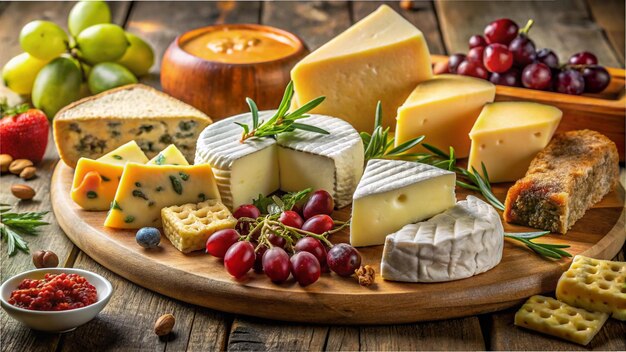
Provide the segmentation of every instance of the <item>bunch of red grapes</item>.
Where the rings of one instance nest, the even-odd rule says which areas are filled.
[[[341,276],[352,276],[361,264],[361,255],[355,248],[346,243],[342,243],[331,246],[330,242],[325,239],[325,235],[335,227],[335,222],[330,216],[334,207],[334,201],[331,195],[322,189],[312,193],[303,206],[283,211],[279,214],[262,215],[260,210],[254,205],[250,204],[239,206],[232,215],[239,220],[236,228],[217,231],[206,242],[206,252],[213,256],[223,259],[226,270],[235,278],[241,278],[252,269],[257,272],[263,272],[274,283],[284,283],[292,275],[301,286],[307,286],[317,281],[323,273],[332,271]],[[273,230],[251,234],[252,229],[250,224],[259,224],[265,221]],[[289,229],[290,233],[298,233],[295,237],[285,233],[284,229]],[[283,225],[277,226],[278,222]]]
[[[488,80],[495,84],[516,87],[524,87],[532,89],[554,91],[567,94],[579,95],[583,93],[598,93],[602,91],[609,85],[611,77],[607,70],[599,65],[595,55],[587,51],[574,54],[569,59],[567,64],[560,65],[558,57],[552,50],[547,48],[536,50],[535,43],[527,35],[534,21],[529,20],[526,26],[521,30],[513,20],[504,18],[491,22],[485,27],[484,36],[474,34],[469,40],[469,51],[467,55],[459,53],[450,56],[448,62],[435,66],[435,74],[450,73],[471,76]]]

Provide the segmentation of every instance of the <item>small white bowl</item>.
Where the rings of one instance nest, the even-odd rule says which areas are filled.
[[[14,276],[6,280],[0,287],[0,303],[3,309],[12,317],[32,329],[37,330],[51,332],[65,332],[73,330],[79,326],[84,324],[93,319],[106,305],[109,301],[113,292],[111,283],[103,277],[95,273],[79,269],[71,268],[43,268],[28,271]],[[23,279],[42,279],[46,273],[56,273],[77,274],[86,278],[97,290],[97,302],[85,307],[62,311],[42,311],[30,310],[14,306],[8,302],[12,291],[16,289]]]

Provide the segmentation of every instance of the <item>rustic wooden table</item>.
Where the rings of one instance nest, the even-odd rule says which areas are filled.
[[[227,314],[179,302],[141,288],[100,266],[71,243],[58,226],[52,214],[45,216],[51,224],[37,237],[28,238],[32,250],[47,249],[58,253],[63,266],[83,268],[105,275],[114,285],[114,297],[95,320],[68,334],[46,334],[29,330],[1,312],[1,351],[59,351],[115,349],[126,350],[247,350],[256,349],[297,350],[472,350],[479,349],[564,350],[585,349],[580,346],[514,327],[512,322],[515,309],[459,319],[390,326],[373,326],[307,325],[264,320]],[[389,3],[423,31],[433,54],[466,52],[469,35],[481,32],[487,22],[500,17],[510,17],[522,24],[532,17],[536,22],[531,34],[539,47],[550,47],[564,58],[578,51],[589,50],[595,53],[603,65],[618,67],[624,66],[624,2],[620,0],[569,0],[563,1],[476,2],[429,1],[415,2],[412,10],[402,10],[398,3]],[[160,57],[171,41],[184,30],[217,23],[261,23],[286,29],[300,35],[311,49],[315,49],[375,9],[380,2],[254,2],[116,2],[110,4],[115,22],[147,39],[154,48],[158,58],[147,83],[158,87]],[[73,2],[0,2],[0,66],[19,53],[18,32],[24,24],[35,19],[47,19],[64,25]],[[28,182],[39,194],[32,202],[18,202],[9,192],[10,185],[21,181],[12,175],[0,177],[0,203],[14,204],[19,211],[50,210],[49,189],[50,175],[59,158],[51,140],[45,161],[39,165],[39,177]],[[626,350],[626,324],[611,319],[588,347],[601,350]],[[1,250],[1,280],[32,268],[31,257],[20,253],[9,259],[3,246]],[[154,320],[166,311],[173,313],[177,320],[174,335],[167,341],[158,339],[152,331]],[[617,260],[625,260],[623,251]]]

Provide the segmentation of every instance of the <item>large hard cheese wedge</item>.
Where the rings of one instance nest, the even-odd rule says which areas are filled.
[[[430,80],[420,83],[398,110],[395,137],[396,146],[421,135],[426,135],[425,142],[447,152],[451,145],[455,150],[455,155],[460,158],[468,157],[470,148],[470,140],[468,134],[485,104],[493,101],[495,96],[495,85],[484,80],[466,76],[446,74],[437,76]],[[408,153],[426,151],[419,145],[411,149]]]
[[[220,197],[211,167],[207,165],[180,166],[172,165],[148,165],[133,163],[127,163],[124,169],[122,178],[104,225],[108,227],[134,229],[149,226],[157,227],[161,225],[161,209],[168,206],[200,202],[210,199],[220,199]]]
[[[468,165],[470,169],[482,170],[481,163],[486,166],[491,182],[510,182],[522,178],[525,174],[532,160],[538,152],[545,148],[550,141],[561,119],[562,112],[553,106],[530,102],[498,102],[485,105],[470,133],[470,137],[472,141]]]
[[[406,161],[373,159],[368,162],[363,176],[353,196],[352,216],[350,230],[350,243],[354,246],[380,245],[384,243],[386,236],[401,229],[404,225],[426,219],[438,214],[455,205],[455,174],[429,165]]]
[[[125,164],[129,162],[141,163],[142,164],[148,162],[148,159],[134,140],[119,147],[96,160],[85,158],[79,159],[75,172],[70,196],[78,205],[87,210],[101,211],[109,209],[111,202],[114,198],[123,170]]]
[[[293,103],[296,107],[320,96],[326,96],[325,102],[312,111],[314,112],[338,117],[346,120],[359,131],[369,131],[373,130],[376,104],[378,100],[382,101],[384,125],[394,127],[396,111],[419,82],[431,78],[432,74],[430,56],[423,34],[388,6],[384,5],[300,61],[292,70],[291,76],[294,83],[295,95]]]
[[[105,151],[111,150],[134,139],[149,158],[153,157],[162,149],[173,143],[177,145],[189,161],[193,159],[197,137],[202,129],[211,123],[211,119],[198,110],[163,93],[144,85],[129,85],[101,93],[81,100],[67,106],[57,113],[54,120],[54,139],[61,158],[69,167],[75,167],[79,157],[99,158]]]
[[[400,230],[386,237],[381,266],[381,276],[387,280],[410,282],[436,282],[458,280],[482,273],[495,267],[502,259],[504,232],[499,214],[492,206],[473,196],[468,196],[466,200],[460,201],[456,205],[426,221],[405,226]]]

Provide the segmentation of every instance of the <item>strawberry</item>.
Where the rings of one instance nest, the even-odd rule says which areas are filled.
[[[13,108],[8,108],[5,102],[0,105],[0,112],[2,117],[0,120],[0,154],[9,154],[15,159],[27,159],[35,163],[41,161],[45,152],[48,141],[49,131],[49,125],[47,117],[43,111],[36,109],[29,109],[28,105],[24,104]]]

